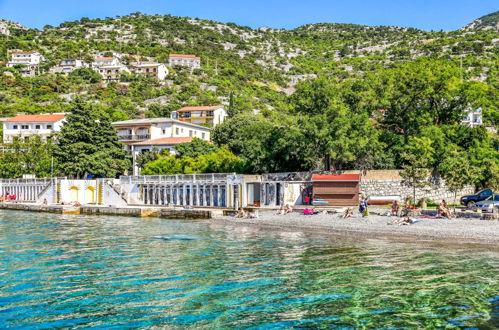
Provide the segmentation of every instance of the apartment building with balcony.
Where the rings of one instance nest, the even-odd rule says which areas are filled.
[[[223,106],[219,105],[220,106],[194,106],[184,107],[176,111],[172,112],[172,118],[182,121],[200,125],[203,124],[208,124],[211,128],[224,122],[228,115],[227,114]]]
[[[46,141],[55,132],[60,131],[65,121],[66,114],[62,113],[55,113],[51,114],[29,115],[18,115],[14,117],[6,119],[3,123],[3,143],[9,143],[14,142],[15,139],[23,140],[33,136],[40,136],[42,140]]]
[[[156,78],[160,81],[164,81],[169,72],[165,64],[160,63],[144,62],[135,62],[130,67],[132,72],[143,75],[147,76],[151,76]]]
[[[120,62],[118,58],[114,57],[96,57],[92,65],[93,69],[97,72],[102,76],[104,80],[108,81],[115,81],[119,80],[121,73],[130,73],[130,70],[124,65]]]
[[[61,60],[56,66],[50,69],[51,74],[52,73],[61,73],[68,74],[73,71],[77,69],[87,67],[87,66],[82,60],[78,59],[64,59],[66,60]]]
[[[11,53],[11,60],[7,63],[7,67],[11,67],[22,66],[19,70],[20,73],[25,76],[34,76],[36,72],[39,68],[40,63],[45,60],[43,56],[39,52],[33,51],[15,51]]]
[[[168,118],[148,118],[144,119],[138,119],[115,122],[111,123],[116,130],[119,140],[125,144],[126,148],[129,152],[132,150],[132,145],[139,143],[144,146],[144,142],[148,141],[148,143],[153,144],[155,140],[167,138],[192,138],[196,137],[208,141],[210,140],[210,128],[176,120]]]
[[[197,69],[201,68],[201,61],[200,57],[197,57],[194,55],[169,54],[169,66],[183,66],[188,67],[192,69]]]
[[[479,108],[474,109],[470,107],[465,110],[465,113],[462,120],[460,124],[464,126],[475,127],[483,124],[483,119],[482,110],[483,109]]]
[[[135,164],[136,156],[140,153],[154,150],[163,150],[167,149],[170,153],[175,154],[175,146],[181,143],[191,142],[195,138],[199,138],[206,141],[210,141],[210,128],[176,120],[169,118],[150,118],[148,119],[139,119],[116,122],[112,123],[113,127],[117,130],[117,134],[121,142],[125,145],[125,149],[133,156],[134,164],[134,175],[138,175],[139,170]]]

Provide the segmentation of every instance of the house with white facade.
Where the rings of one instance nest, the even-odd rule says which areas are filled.
[[[216,106],[190,106],[182,108],[172,112],[172,118],[178,120],[195,124],[209,124],[209,126],[214,127],[224,122],[227,117],[227,113],[222,105]]]
[[[43,141],[47,141],[50,136],[55,132],[60,131],[65,121],[66,113],[53,113],[51,114],[29,115],[18,115],[14,117],[6,119],[3,123],[3,143],[9,143],[14,142],[15,139],[23,140],[33,136],[40,136]]]
[[[7,63],[7,67],[11,67],[22,66],[19,70],[20,73],[25,76],[34,76],[36,72],[39,68],[40,63],[45,60],[43,56],[39,52],[33,51],[15,51],[11,53],[11,60]]]
[[[165,64],[160,63],[148,62],[135,62],[130,67],[131,71],[135,73],[147,76],[151,76],[156,78],[160,81],[164,81],[169,72]]]
[[[65,60],[61,60],[58,64],[58,65],[50,69],[51,74],[52,73],[61,73],[68,74],[73,71],[77,69],[87,67],[87,66],[82,60],[78,59],[67,59]]]
[[[483,124],[482,108],[478,108],[474,109],[470,107],[465,110],[465,114],[460,124],[464,126],[475,127]]]
[[[118,58],[114,57],[96,57],[92,65],[93,69],[97,72],[102,76],[104,80],[109,81],[114,81],[119,80],[121,73],[130,73],[130,70],[126,66],[122,64]]]
[[[137,154],[154,150],[163,150],[167,149],[170,153],[175,154],[175,146],[181,143],[191,142],[195,137],[206,141],[210,141],[210,128],[169,118],[149,118],[145,119],[137,119],[111,123],[116,130],[120,141],[124,144],[127,151],[132,154],[134,160],[134,164]],[[134,174],[138,174],[138,168],[134,165]]]
[[[200,57],[197,57],[194,55],[169,54],[169,66],[183,66],[188,67],[192,69],[197,69],[201,68],[201,61]]]

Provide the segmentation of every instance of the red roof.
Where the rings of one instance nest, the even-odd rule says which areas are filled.
[[[66,114],[43,114],[41,115],[18,115],[14,117],[7,119],[6,122],[55,122],[60,120],[64,118]]]
[[[168,56],[173,57],[178,57],[191,58],[200,59],[200,57],[196,57],[195,55],[189,55],[175,54],[171,54]]]
[[[183,143],[192,142],[193,138],[194,137],[175,137],[171,138],[163,138],[151,140],[143,141],[131,144],[134,145],[173,145]]]
[[[189,107],[184,107],[176,111],[181,112],[193,111],[206,110],[215,110],[220,108],[223,106],[187,106]]]
[[[318,174],[314,174],[312,177],[312,181],[360,181],[360,174],[328,174],[322,175]]]

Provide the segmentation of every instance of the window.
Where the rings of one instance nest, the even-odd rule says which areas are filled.
[[[193,131],[191,130],[189,130],[189,136],[192,137],[193,135]]]
[[[202,135],[202,139],[205,139],[205,133],[203,131]]]
[[[163,135],[166,134],[166,128],[164,128],[163,127],[162,132]]]
[[[178,126],[175,130],[175,134],[178,135],[179,134],[179,130]]]
[[[29,125],[21,125],[21,129],[27,129],[25,130],[29,129]]]
[[[41,125],[35,125],[35,129],[40,129],[41,127]]]
[[[50,124],[46,126],[48,130],[49,129],[52,129],[52,124],[51,126]]]
[[[18,129],[18,125],[13,125],[13,129]]]

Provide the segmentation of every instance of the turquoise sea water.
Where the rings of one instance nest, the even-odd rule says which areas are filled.
[[[68,216],[10,211],[0,211],[0,328],[46,329],[66,327],[120,329],[143,327],[156,328],[238,328],[271,329],[294,328],[385,328],[469,328],[492,329],[499,327],[499,249],[409,244],[379,240],[357,241],[310,236],[302,233],[277,233],[242,227],[227,228],[200,223],[118,217]]]

